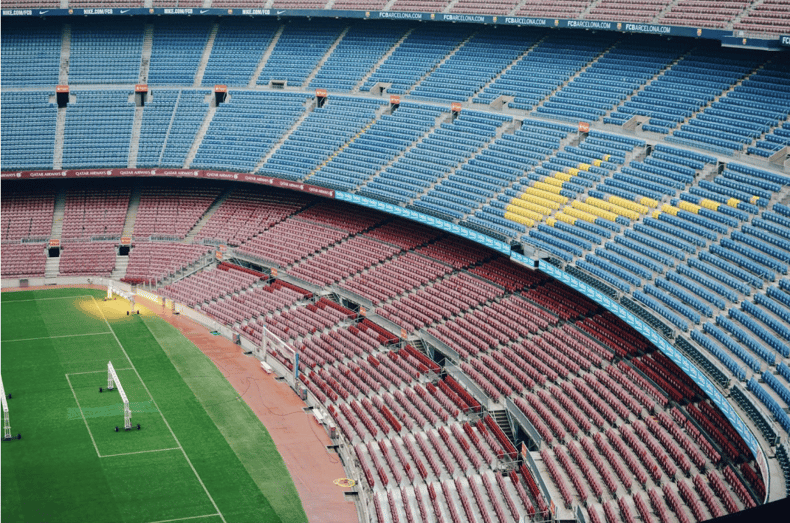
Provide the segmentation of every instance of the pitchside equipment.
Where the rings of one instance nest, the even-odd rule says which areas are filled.
[[[124,406],[124,426],[125,430],[129,430],[132,428],[131,419],[131,412],[128,399],[125,393],[115,370],[111,362],[108,362],[108,390],[112,390],[116,384]]]
[[[10,423],[9,411],[1,376],[0,378],[0,391],[3,414],[3,430],[4,434],[3,439],[8,440],[14,439],[11,434]]]
[[[117,295],[129,301],[130,303],[130,309],[126,315],[135,314],[135,294],[132,292],[126,292],[121,289],[114,286],[112,281],[109,281],[108,284],[107,295],[106,300],[110,300],[114,299],[114,295]]]

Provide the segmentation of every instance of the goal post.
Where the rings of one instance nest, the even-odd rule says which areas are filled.
[[[124,417],[124,426],[125,430],[129,430],[132,428],[131,419],[131,412],[128,399],[123,388],[115,370],[111,362],[108,362],[108,384],[107,386],[108,390],[113,390],[116,385],[123,403]]]
[[[11,434],[10,421],[9,410],[6,395],[2,381],[2,379],[0,376],[0,391],[2,408],[3,424],[3,440],[9,440],[13,439]]]
[[[285,373],[284,377],[289,385],[296,390],[299,378],[299,352],[283,341],[264,326],[262,333],[262,340],[258,350],[259,356],[265,363],[271,357],[277,360],[284,367]],[[286,362],[292,366],[292,370],[287,368]]]

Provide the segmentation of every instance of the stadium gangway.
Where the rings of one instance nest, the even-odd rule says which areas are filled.
[[[419,330],[418,335],[424,344],[443,354],[447,358],[454,364],[460,364],[462,360],[458,352],[453,349],[424,328]]]

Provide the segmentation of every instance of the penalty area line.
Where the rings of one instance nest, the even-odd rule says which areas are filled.
[[[93,296],[91,296],[95,304],[106,324],[112,333],[116,341],[132,367],[140,382],[156,408],[159,412],[164,422],[174,439],[181,449],[183,455],[218,514],[211,515],[219,515],[223,523],[227,523],[218,506],[205,485],[190,459],[170,425],[147,386],[134,365],[134,364],[110,324],[106,317]]]
[[[66,378],[75,400],[80,411],[81,416],[84,422],[98,457],[100,458],[102,457],[99,451],[96,443],[89,426],[83,412],[75,391],[70,381],[68,373],[66,374]]]
[[[190,520],[205,518],[209,517],[218,516],[222,517],[221,513],[210,514],[197,516],[187,517],[174,519],[155,521],[157,522],[148,522],[151,523],[167,523],[183,521]]]
[[[99,456],[102,458],[108,458],[112,457],[133,455],[146,453],[161,452],[165,451],[182,450],[182,447],[178,447],[161,449],[157,449],[140,451],[107,455]]]
[[[81,334],[63,335],[42,337],[23,339],[3,340],[2,339],[3,343],[15,342],[30,341],[34,341],[48,339],[68,338],[73,337],[97,336],[100,335],[108,335],[112,332],[100,332],[98,333],[89,333]]]
[[[43,298],[39,298],[16,300],[5,300],[3,303],[4,306],[9,305],[14,303],[18,303],[36,301],[51,300],[68,299],[88,297],[93,297],[90,295],[74,295],[72,296],[50,297]]]

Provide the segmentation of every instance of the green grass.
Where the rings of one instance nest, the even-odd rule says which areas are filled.
[[[2,522],[54,521],[139,523],[186,519],[189,523],[256,522],[303,522],[307,519],[290,476],[266,429],[207,357],[170,325],[155,316],[109,316],[109,322],[98,312],[103,292],[80,289],[2,293],[2,374],[5,388],[15,396],[9,403],[13,433],[21,432],[24,439],[1,443]],[[106,365],[111,359],[131,403],[133,424],[141,423],[142,430],[115,432],[114,427],[123,425],[122,405],[118,392],[98,391],[107,385]]]

